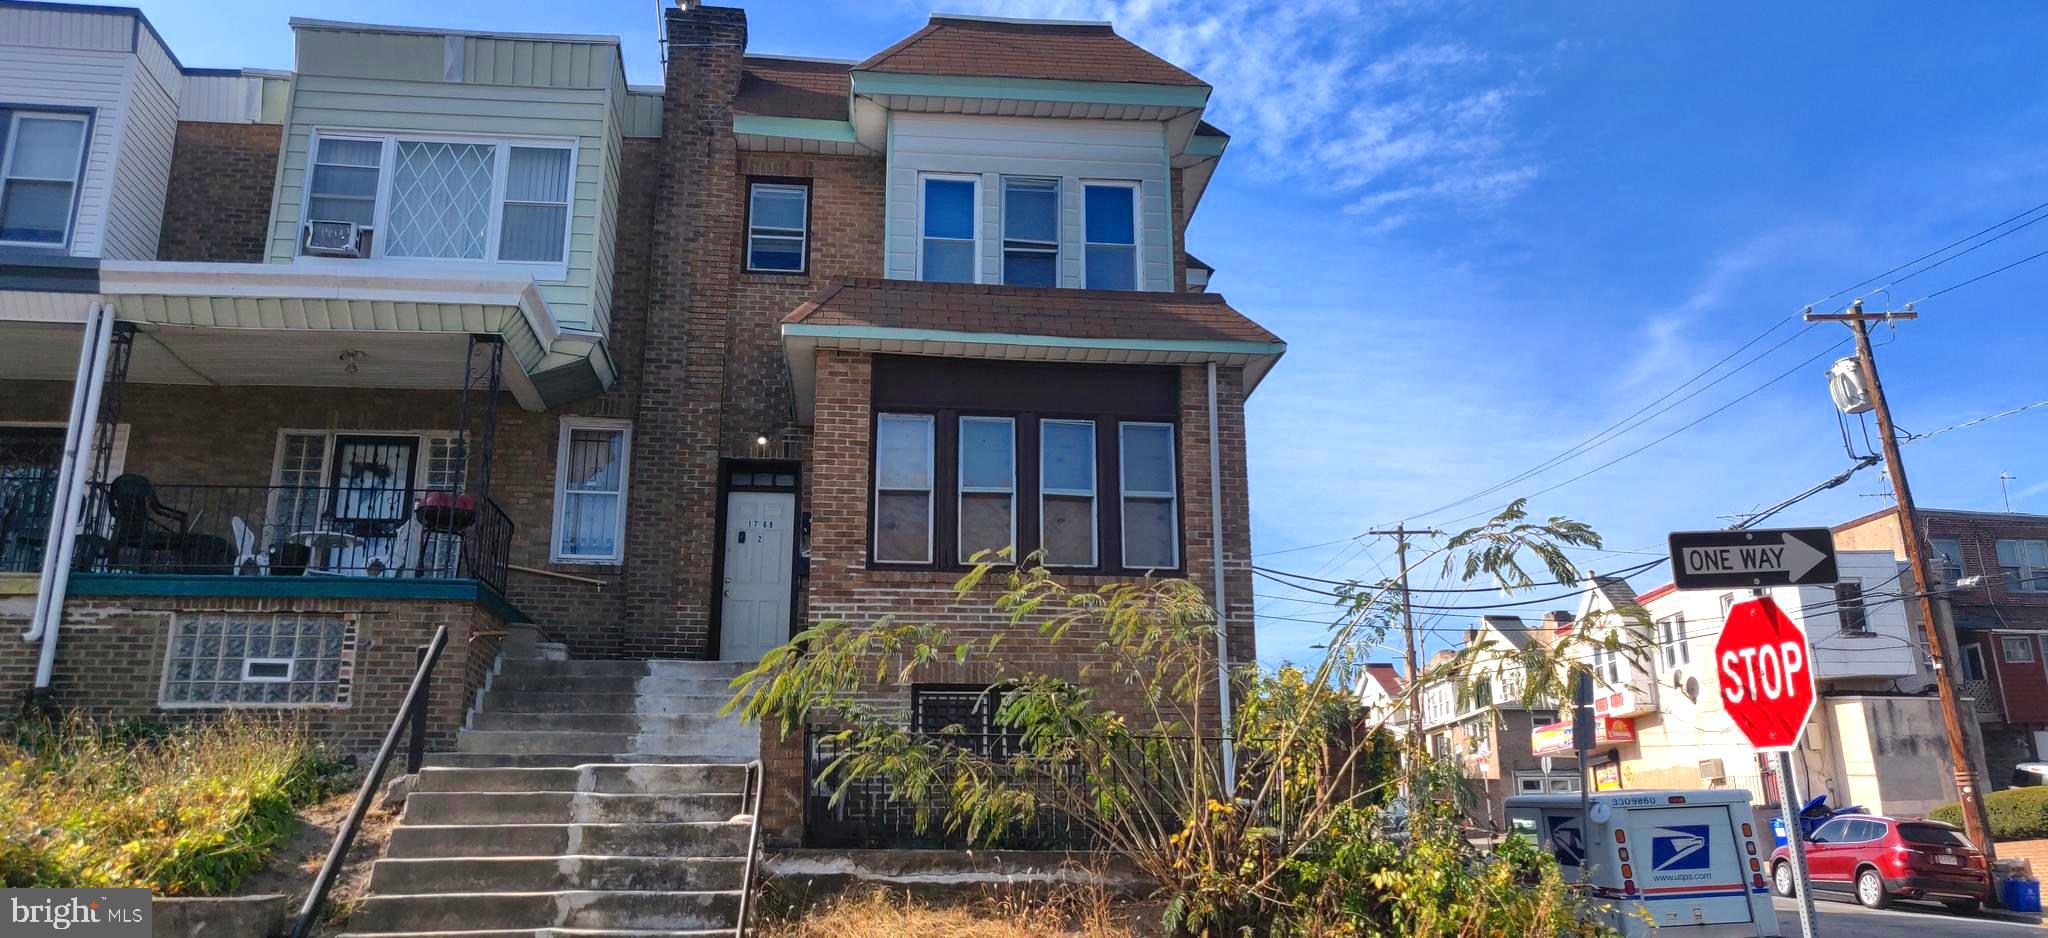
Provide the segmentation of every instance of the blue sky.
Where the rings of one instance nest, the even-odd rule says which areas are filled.
[[[1569,449],[1664,393],[1803,306],[2048,199],[2048,60],[2039,55],[2048,7],[1884,3],[1483,5],[1452,2],[1055,0],[876,3],[748,2],[754,51],[859,58],[915,30],[932,9],[1102,20],[1216,85],[1210,117],[1235,139],[1192,227],[1189,247],[1218,269],[1213,288],[1288,340],[1292,349],[1250,404],[1255,547],[1261,564],[1327,576],[1378,577],[1391,547],[1381,542],[1276,552],[1348,537],[1476,492]],[[1719,515],[1777,502],[1848,465],[1821,375],[1843,328],[1781,325],[1735,362],[1789,340],[1763,359],[1636,428],[1501,493],[1415,522],[1436,523],[1562,482],[1690,422],[1819,354],[1820,359],[1671,439],[1534,500],[1534,511],[1587,520],[1618,550],[1660,550],[1667,531],[1725,526]],[[1902,428],[1921,432],[2047,398],[2047,257],[1920,305],[1921,320],[1878,332],[1880,364]],[[141,4],[187,65],[290,67],[289,15],[418,25],[621,35],[633,82],[658,82],[652,1],[398,3],[387,0],[146,0]],[[2001,508],[1999,474],[2014,474],[2012,508],[2048,513],[2048,407],[1917,443],[1905,458],[1923,505],[1988,510]],[[1900,304],[2048,248],[2048,223],[2020,231],[1868,300]],[[1312,659],[1327,609],[1297,599],[1261,598],[1260,656],[1269,662]],[[1778,516],[1785,523],[1831,524],[1890,504],[1876,469]],[[1586,566],[1611,571],[1651,557],[1585,553]],[[1284,598],[1290,591],[1262,580],[1259,595]],[[1640,589],[1662,582],[1654,569],[1633,579]]]

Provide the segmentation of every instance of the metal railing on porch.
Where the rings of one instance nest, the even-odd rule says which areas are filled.
[[[58,482],[53,473],[36,473],[17,476],[0,475],[0,573],[31,573],[39,570],[48,536],[49,519]]]
[[[211,575],[474,578],[503,591],[514,526],[502,507],[491,499],[449,489],[343,486],[257,486],[158,484],[132,474],[88,488],[87,526],[77,538],[74,567],[80,571]],[[39,563],[42,539],[22,542]]]

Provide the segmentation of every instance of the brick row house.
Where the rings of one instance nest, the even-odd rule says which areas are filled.
[[[1959,695],[1967,699],[1975,716],[1984,754],[1985,782],[1995,789],[2016,783],[2014,770],[2020,763],[2048,760],[2048,515],[1921,508],[1918,514],[1924,527],[1923,544],[1935,566],[1937,616],[1945,617],[1956,646]],[[1838,549],[1885,550],[1903,562],[1907,550],[1895,513],[1887,508],[1834,527]],[[1918,627],[1919,605],[1907,602],[1906,607]]]
[[[435,672],[431,747],[528,765],[530,752],[491,749],[490,694],[566,690],[576,668],[504,676],[508,642],[594,661],[751,662],[809,621],[903,613],[967,631],[1004,628],[982,596],[959,601],[950,588],[975,551],[1013,545],[1082,585],[1151,574],[1185,576],[1222,596],[1230,661],[1253,661],[1244,401],[1285,350],[1278,338],[1206,290],[1210,269],[1186,254],[1183,234],[1229,139],[1201,119],[1211,87],[1099,24],[939,17],[862,63],[749,55],[745,13],[688,2],[664,11],[665,85],[627,85],[617,38],[457,31],[295,19],[292,72],[185,68],[137,10],[0,0],[0,623],[31,639],[0,660],[0,692],[111,716],[178,721],[234,708],[295,709],[345,748],[370,749],[390,721],[425,638],[445,623],[452,639]],[[769,734],[724,753],[766,762],[764,827],[784,843],[806,838],[806,744]],[[962,665],[877,691],[907,714],[943,712],[992,676]],[[561,756],[704,751],[646,727]],[[1081,664],[1026,633],[1005,654],[1079,679]]]

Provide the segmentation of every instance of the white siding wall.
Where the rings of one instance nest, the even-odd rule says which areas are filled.
[[[97,51],[129,52],[136,25],[132,16],[124,12],[97,13],[74,9],[46,9],[10,7],[0,9],[0,36],[7,37],[7,44],[40,47]]]
[[[190,75],[184,77],[180,87],[178,119],[182,121],[233,123],[254,123],[261,119],[265,78],[258,76],[233,75]]]
[[[113,259],[152,260],[156,257],[176,135],[178,73],[145,32],[144,51],[131,76],[130,105],[120,138],[119,157],[107,214],[102,256]],[[153,48],[163,67],[150,67],[148,51]],[[171,85],[163,84],[167,75]]]
[[[75,212],[69,254],[84,257],[100,256],[115,173],[118,143],[127,114],[128,86],[136,74],[133,55],[124,51],[97,51],[0,44],[0,104],[33,104],[93,111],[92,133]],[[17,36],[7,31],[10,17],[0,19],[0,35]],[[36,13],[41,11],[5,10],[4,14]],[[87,16],[83,19],[94,22],[104,17]],[[32,18],[27,21],[41,26],[41,20]],[[120,36],[125,48],[127,34]]]
[[[892,113],[889,136],[886,267],[889,278],[914,279],[918,252],[918,175],[927,172],[978,174],[981,178],[981,282],[1001,283],[1001,178],[1004,174],[1060,178],[1062,196],[1060,286],[1082,287],[1082,182],[1086,180],[1139,181],[1140,286],[1148,291],[1172,290],[1171,221],[1165,128],[1162,122],[1046,119]]]

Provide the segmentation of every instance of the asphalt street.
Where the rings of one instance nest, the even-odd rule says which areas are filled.
[[[1886,910],[1870,910],[1852,902],[1823,898],[1816,902],[1818,937],[1823,938],[1994,938],[2017,938],[2021,936],[2048,934],[2039,921],[2021,921],[2019,917],[1998,913],[1970,916],[1952,914],[1940,905],[1901,902]],[[1796,938],[1800,935],[1797,905],[1792,900],[1773,897],[1783,937]]]

